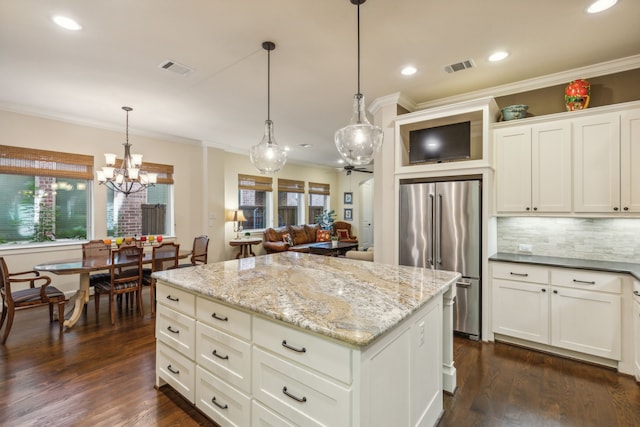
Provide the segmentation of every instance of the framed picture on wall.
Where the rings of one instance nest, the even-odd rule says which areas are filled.
[[[351,221],[352,219],[352,208],[345,208],[344,211],[344,219],[348,221]]]
[[[344,195],[344,204],[352,204],[353,200],[353,193],[351,192],[345,192]]]

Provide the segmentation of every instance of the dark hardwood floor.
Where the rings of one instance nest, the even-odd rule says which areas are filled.
[[[141,319],[134,310],[118,313],[115,326],[110,324],[105,297],[97,323],[92,299],[87,315],[82,317],[76,326],[60,336],[57,323],[49,324],[47,307],[17,312],[12,331],[5,346],[0,346],[0,425],[21,426],[182,426],[215,425],[166,386],[157,391],[154,387],[155,352],[154,320],[149,314],[148,292],[145,288],[144,298],[146,315]],[[455,396],[444,395],[445,412],[439,427],[452,426],[640,426],[640,386],[629,376],[619,375],[615,371],[507,345],[481,343],[455,338],[455,361],[458,371],[458,389]]]

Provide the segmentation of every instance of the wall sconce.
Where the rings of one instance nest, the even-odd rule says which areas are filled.
[[[236,232],[236,239],[240,238],[239,234],[243,229],[242,222],[246,221],[243,210],[232,210],[227,212],[227,221],[234,221],[234,232]]]

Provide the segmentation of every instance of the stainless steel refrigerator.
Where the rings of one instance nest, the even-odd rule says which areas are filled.
[[[454,331],[461,333],[472,339],[480,339],[481,251],[481,179],[471,180],[427,182],[423,180],[404,180],[400,181],[399,252],[399,264],[404,265],[461,272],[462,277],[457,283],[457,294],[454,306]]]

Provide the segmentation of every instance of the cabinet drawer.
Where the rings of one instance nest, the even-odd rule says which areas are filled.
[[[585,270],[563,269],[551,269],[551,285],[556,286],[569,287],[577,289],[581,289],[621,294],[621,278],[614,274],[602,273]]]
[[[303,332],[256,316],[253,326],[254,343],[281,356],[288,358],[341,381],[347,384],[351,384],[352,378],[351,368],[352,364],[352,353],[349,348],[320,337],[312,335],[308,332]]]
[[[252,421],[251,426],[270,427],[296,427],[296,425],[269,410],[254,400],[252,403]]]
[[[549,280],[549,269],[545,267],[535,266],[517,263],[493,263],[492,264],[492,277],[509,280],[544,284],[548,284]]]
[[[156,288],[156,299],[159,303],[192,317],[195,317],[195,295],[187,292],[167,285],[159,281],[158,282]]]
[[[158,305],[156,320],[156,338],[189,358],[193,360],[195,357],[195,320],[169,308],[162,305]]]
[[[198,365],[196,369],[196,406],[214,421],[224,427],[230,426],[237,427],[249,426],[251,418],[251,399],[247,396],[225,383]]]
[[[254,346],[253,353],[253,396],[266,406],[278,412],[298,425],[311,426],[340,426],[345,425],[345,420],[351,420],[351,389],[339,385],[283,359],[278,358]]]
[[[161,378],[190,402],[194,404],[195,394],[194,388],[195,380],[195,363],[161,342],[157,342],[156,355],[156,368],[157,376]]]
[[[241,340],[204,324],[198,322],[196,326],[196,360],[198,364],[225,381],[242,391],[248,394],[251,392],[251,378],[250,374],[251,364],[251,347],[249,343]]]
[[[243,338],[247,340],[251,340],[251,315],[225,305],[204,298],[198,297],[196,303],[196,311],[198,321],[205,323],[216,328]]]

